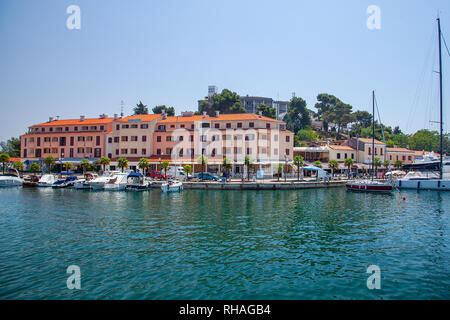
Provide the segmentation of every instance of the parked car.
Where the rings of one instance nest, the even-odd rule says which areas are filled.
[[[220,178],[216,175],[212,174],[208,172],[201,172],[197,174],[197,178],[198,180],[202,180],[203,177],[203,180],[209,180],[218,181],[219,179]]]
[[[151,171],[150,173],[150,177],[153,179],[161,179],[165,180],[169,177],[167,175],[163,174],[162,175],[160,171]]]

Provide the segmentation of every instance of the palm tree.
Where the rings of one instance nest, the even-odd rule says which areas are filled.
[[[67,171],[74,166],[73,165],[71,162],[67,162],[63,164],[63,167],[65,167]]]
[[[10,157],[9,154],[5,153],[1,153],[3,154],[0,154],[0,162],[2,163],[3,173],[3,174],[5,173],[5,169],[7,165],[7,163],[8,165],[10,161]]]
[[[390,162],[387,158],[385,161],[384,159],[383,165],[387,170],[390,166]]]
[[[347,158],[344,160],[344,164],[348,169],[348,178],[350,178],[351,167],[352,167],[354,163],[353,159],[349,158]]]
[[[283,170],[283,166],[280,162],[278,165],[277,174],[278,182],[279,182],[281,174],[282,174]]]
[[[225,170],[227,174],[227,180],[229,176],[229,172],[232,167],[231,161],[227,158],[225,157],[224,156],[222,165]]]
[[[49,156],[44,159],[44,163],[48,169],[49,173],[51,172],[51,166],[55,164],[55,158],[53,156]]]
[[[319,168],[322,168],[322,162],[320,161],[316,161],[312,163],[314,164],[313,165]]]
[[[84,174],[85,174],[87,170],[90,166],[90,163],[88,159],[82,159],[80,162],[80,166],[82,169]]]
[[[378,168],[382,166],[382,162],[380,158],[374,158],[374,164],[373,164],[375,169],[374,174],[375,178],[377,178]]]
[[[206,165],[208,161],[208,158],[204,155],[203,154],[199,156],[197,161],[202,165],[202,168],[201,171],[202,169],[201,178],[203,182],[203,175],[205,163]]]
[[[24,164],[20,161],[16,161],[15,163],[14,161],[13,168],[19,171],[22,171],[24,168]]]
[[[334,171],[338,169],[339,168],[339,164],[337,160],[330,160],[328,163],[329,167],[332,171],[332,175],[334,178]]]
[[[38,164],[36,163],[32,163],[30,167],[30,171],[34,173],[40,171],[40,168]]]
[[[249,158],[251,157],[245,156],[244,161],[245,166],[246,164],[247,170],[247,179],[249,182],[250,170],[252,167],[253,169],[253,163],[251,159]]]
[[[187,176],[192,173],[192,166],[190,165],[186,165],[184,166],[183,167],[183,171],[185,172],[186,176]]]
[[[110,158],[103,156],[98,160],[98,163],[103,166],[103,171],[104,173],[106,169],[106,165],[109,165],[111,160],[110,159]]]
[[[126,158],[122,157],[117,160],[118,162],[118,167],[121,168],[122,173],[126,167],[127,169],[128,167],[128,160]]]
[[[304,158],[300,155],[298,155],[294,157],[294,164],[297,168],[297,174],[298,182],[300,179],[300,166],[301,168],[304,164]]]
[[[167,170],[170,169],[170,163],[167,161],[163,161],[161,164],[161,170],[164,170],[164,174],[166,178],[167,181]]]
[[[401,160],[397,160],[394,162],[394,166],[396,169],[400,169],[403,165],[402,161]]]
[[[149,167],[149,162],[146,158],[142,158],[139,160],[138,167],[143,170],[144,175],[145,177],[146,171]]]

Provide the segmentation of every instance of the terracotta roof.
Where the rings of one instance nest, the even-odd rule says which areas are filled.
[[[162,116],[160,115],[162,114],[144,114],[140,115],[136,115],[128,116],[124,118],[119,119],[116,121],[126,122],[129,120],[139,119],[142,121],[152,121]]]
[[[358,138],[359,141],[366,143],[372,143],[372,138]],[[384,143],[376,139],[374,140],[375,144],[384,144]]]
[[[428,155],[431,153],[427,151],[413,151],[416,157],[417,156],[421,156]],[[434,152],[434,155],[438,157],[440,157],[440,154],[436,152]]]
[[[82,121],[78,118],[78,119],[56,120],[49,122],[47,122],[30,126],[31,127],[52,126],[76,125],[83,125],[106,124],[111,122],[115,119],[113,118],[87,118]]]
[[[160,121],[160,122],[165,123],[170,123],[181,122],[189,122],[205,120],[214,121],[234,121],[243,120],[241,121],[248,120],[258,120],[274,122],[282,123],[282,121],[267,117],[263,116],[260,118],[258,114],[250,113],[243,113],[239,114],[220,114],[219,117],[213,117],[207,116],[204,119],[203,115],[183,116],[172,116]]]
[[[389,148],[388,146],[387,151],[388,152],[401,152],[412,153],[415,152],[406,148]]]
[[[328,147],[334,150],[341,150],[354,151],[356,150],[348,146],[344,145],[329,145]]]
[[[19,158],[10,158],[10,162],[19,162],[22,160]]]

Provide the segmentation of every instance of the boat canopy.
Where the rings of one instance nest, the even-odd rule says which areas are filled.
[[[143,175],[141,173],[137,172],[132,172],[127,176],[130,177],[142,177]]]
[[[312,165],[310,165],[308,166],[302,167],[302,170],[309,171],[319,171],[324,170],[320,168]]]

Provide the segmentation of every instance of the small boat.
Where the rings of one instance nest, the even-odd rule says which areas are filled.
[[[131,191],[142,191],[149,190],[150,186],[154,182],[146,181],[145,177],[140,173],[138,172],[131,172],[127,177],[127,181],[126,190]]]
[[[93,190],[105,190],[116,191],[125,190],[127,183],[127,179],[128,173],[124,172],[116,171],[105,172],[103,176],[97,178],[90,181],[90,184]]]
[[[75,189],[88,190],[92,189],[92,186],[90,185],[90,181],[95,179],[98,178],[98,175],[94,173],[86,173],[84,176],[84,178],[80,179],[77,180],[74,185]]]
[[[347,191],[348,190],[356,191],[369,192],[390,192],[394,189],[393,188],[392,184],[388,182],[373,181],[367,180],[363,180],[365,181],[350,182],[346,184]]]
[[[35,175],[33,175],[26,178],[24,178],[23,185],[23,187],[38,187],[39,179],[39,177]]]
[[[73,187],[77,178],[76,176],[68,176],[64,179],[58,180],[52,185],[52,188],[64,188]]]
[[[42,175],[38,182],[38,187],[50,187],[58,180],[56,176],[52,174],[46,174]]]
[[[161,190],[164,192],[179,192],[183,190],[183,186],[182,182],[178,181],[170,181],[163,183],[161,186]]]
[[[7,187],[20,186],[23,184],[23,180],[20,176],[19,172],[15,169],[9,169],[8,172],[4,173],[5,174],[0,173],[0,187]]]

